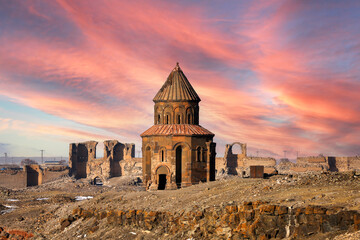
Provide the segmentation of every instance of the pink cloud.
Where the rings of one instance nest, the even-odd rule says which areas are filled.
[[[288,22],[312,9],[311,5],[300,2],[268,2],[264,4],[252,3],[247,6],[246,14],[228,22],[230,32],[225,31],[212,22],[205,8],[192,5],[188,7],[173,2],[130,2],[106,1],[101,4],[87,1],[70,1],[60,0],[47,7],[56,9],[57,14],[71,23],[76,37],[69,35],[67,41],[54,37],[54,41],[25,33],[21,39],[16,35],[4,35],[0,39],[0,94],[20,103],[60,117],[72,120],[82,124],[113,131],[120,135],[134,139],[152,123],[152,99],[165,80],[177,60],[201,97],[201,122],[215,129],[211,129],[222,142],[240,141],[249,143],[254,147],[281,153],[285,148],[294,153],[299,148],[312,152],[325,151],[335,148],[338,153],[345,154],[347,150],[330,141],[333,137],[343,144],[356,145],[359,132],[359,96],[356,90],[360,87],[353,77],[357,75],[356,60],[349,72],[336,71],[330,67],[335,58],[344,55],[340,50],[329,56],[325,51],[336,46],[336,42],[327,39],[342,39],[341,23],[333,26],[338,30],[333,32],[323,27],[321,33],[292,39],[291,37],[307,31],[300,23],[293,23],[295,27],[287,26]],[[35,4],[24,3],[31,15],[52,23],[57,20]],[[57,129],[55,133],[79,134],[76,129]],[[243,78],[242,70],[250,71],[255,82]],[[350,41],[356,39],[356,35],[345,38]],[[40,128],[39,132],[46,132],[49,128]],[[44,32],[51,32],[51,23]],[[341,137],[343,131],[350,131]]]

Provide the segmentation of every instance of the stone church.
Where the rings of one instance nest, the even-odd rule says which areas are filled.
[[[216,145],[213,141],[214,134],[208,130],[199,125],[199,103],[201,100],[177,63],[176,67],[172,71],[164,84],[154,98],[154,125],[141,134],[142,140],[143,162],[143,180],[147,189],[153,190],[174,189],[189,186],[196,183],[215,180],[215,151]]]

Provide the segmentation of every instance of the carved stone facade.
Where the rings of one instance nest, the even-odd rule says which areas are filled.
[[[121,143],[116,140],[108,140],[104,142],[104,157],[97,159],[96,156],[96,147],[99,142],[93,141],[89,141],[81,143],[71,143],[69,147],[69,160],[70,174],[77,178],[87,178],[92,180],[96,178],[99,178],[104,181],[112,177],[116,177],[124,175],[123,173],[124,163],[127,161],[131,161],[135,156],[135,144],[125,143],[126,144]]]
[[[155,102],[154,111],[154,125],[143,133],[141,134],[142,140],[143,162],[143,180],[147,188],[154,190],[159,189],[174,189],[187,186],[198,183],[201,181],[211,181],[215,180],[215,149],[216,145],[213,141],[214,134],[199,125],[199,105],[200,99],[195,91],[180,68],[177,64],[165,83],[155,97],[153,101]]]
[[[247,145],[239,142],[235,142],[231,144],[226,144],[225,152],[224,157],[224,164],[223,168],[228,174],[233,175],[239,175],[245,177],[250,176],[250,166],[264,166],[264,173],[270,174],[277,173],[275,168],[276,164],[276,160],[274,158],[266,157],[255,157],[247,156]],[[232,152],[235,145],[239,145],[241,149],[241,153],[237,154]],[[218,170],[221,170],[220,165]]]

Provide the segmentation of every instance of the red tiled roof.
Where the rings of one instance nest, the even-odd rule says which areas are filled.
[[[201,101],[199,97],[195,91],[177,63],[176,67],[172,71],[168,77],[166,81],[154,98],[153,101],[156,102],[179,101],[197,101],[197,102]]]
[[[158,125],[154,125],[140,135],[141,137],[145,136],[162,135],[191,135],[189,136],[198,135],[209,135],[214,136],[214,134],[208,130],[204,128],[199,125],[181,124],[168,124],[162,125],[164,124],[160,124]]]

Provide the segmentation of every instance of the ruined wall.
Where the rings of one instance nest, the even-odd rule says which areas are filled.
[[[327,171],[340,172],[356,170],[360,169],[360,156],[348,157],[340,157],[326,156],[321,155],[317,156],[298,157],[296,163],[286,162],[281,162],[277,167],[280,174],[288,174],[308,172],[316,172]]]
[[[131,143],[121,143],[116,140],[108,140],[104,142],[104,158],[96,158],[96,147],[99,142],[91,141],[80,143],[71,143],[69,146],[69,160],[70,174],[78,178],[87,178],[92,180],[98,177],[104,181],[112,177],[116,177],[124,175],[124,167],[127,166],[126,162],[131,162],[135,154],[135,144]]]
[[[250,166],[264,166],[264,173],[271,174],[277,173],[275,167],[277,161],[273,158],[267,157],[251,157],[247,156],[247,148],[246,144],[236,142],[232,144],[226,144],[225,154],[223,160],[217,158],[216,168],[217,166],[217,175],[225,173],[231,175],[250,176]],[[233,148],[235,145],[239,145],[241,149],[241,154],[233,154]]]
[[[0,187],[4,187],[12,189],[18,188],[22,188],[26,186],[25,173],[23,170],[2,170],[4,171],[0,171]]]
[[[333,171],[337,171],[341,172],[355,170],[360,169],[360,156],[346,157],[336,157],[328,156],[327,159],[327,161],[331,170]]]
[[[348,157],[348,165],[351,170],[356,170],[360,169],[360,156],[355,156],[353,157]]]
[[[41,185],[43,180],[43,170],[39,167],[41,166],[33,164],[31,165],[25,165],[24,167],[25,177],[26,187],[33,186]]]
[[[318,164],[326,164],[327,162],[327,160],[325,156],[321,155],[317,156],[313,156],[303,157],[298,157],[296,161],[297,164],[313,164],[311,163]]]
[[[28,187],[29,186],[35,186],[40,185],[44,183],[50,182],[63,176],[68,175],[69,171],[68,169],[57,170],[45,169],[46,170],[41,169],[39,165],[28,165],[24,167],[24,170],[8,170],[0,171],[0,187],[4,187],[12,189]]]

